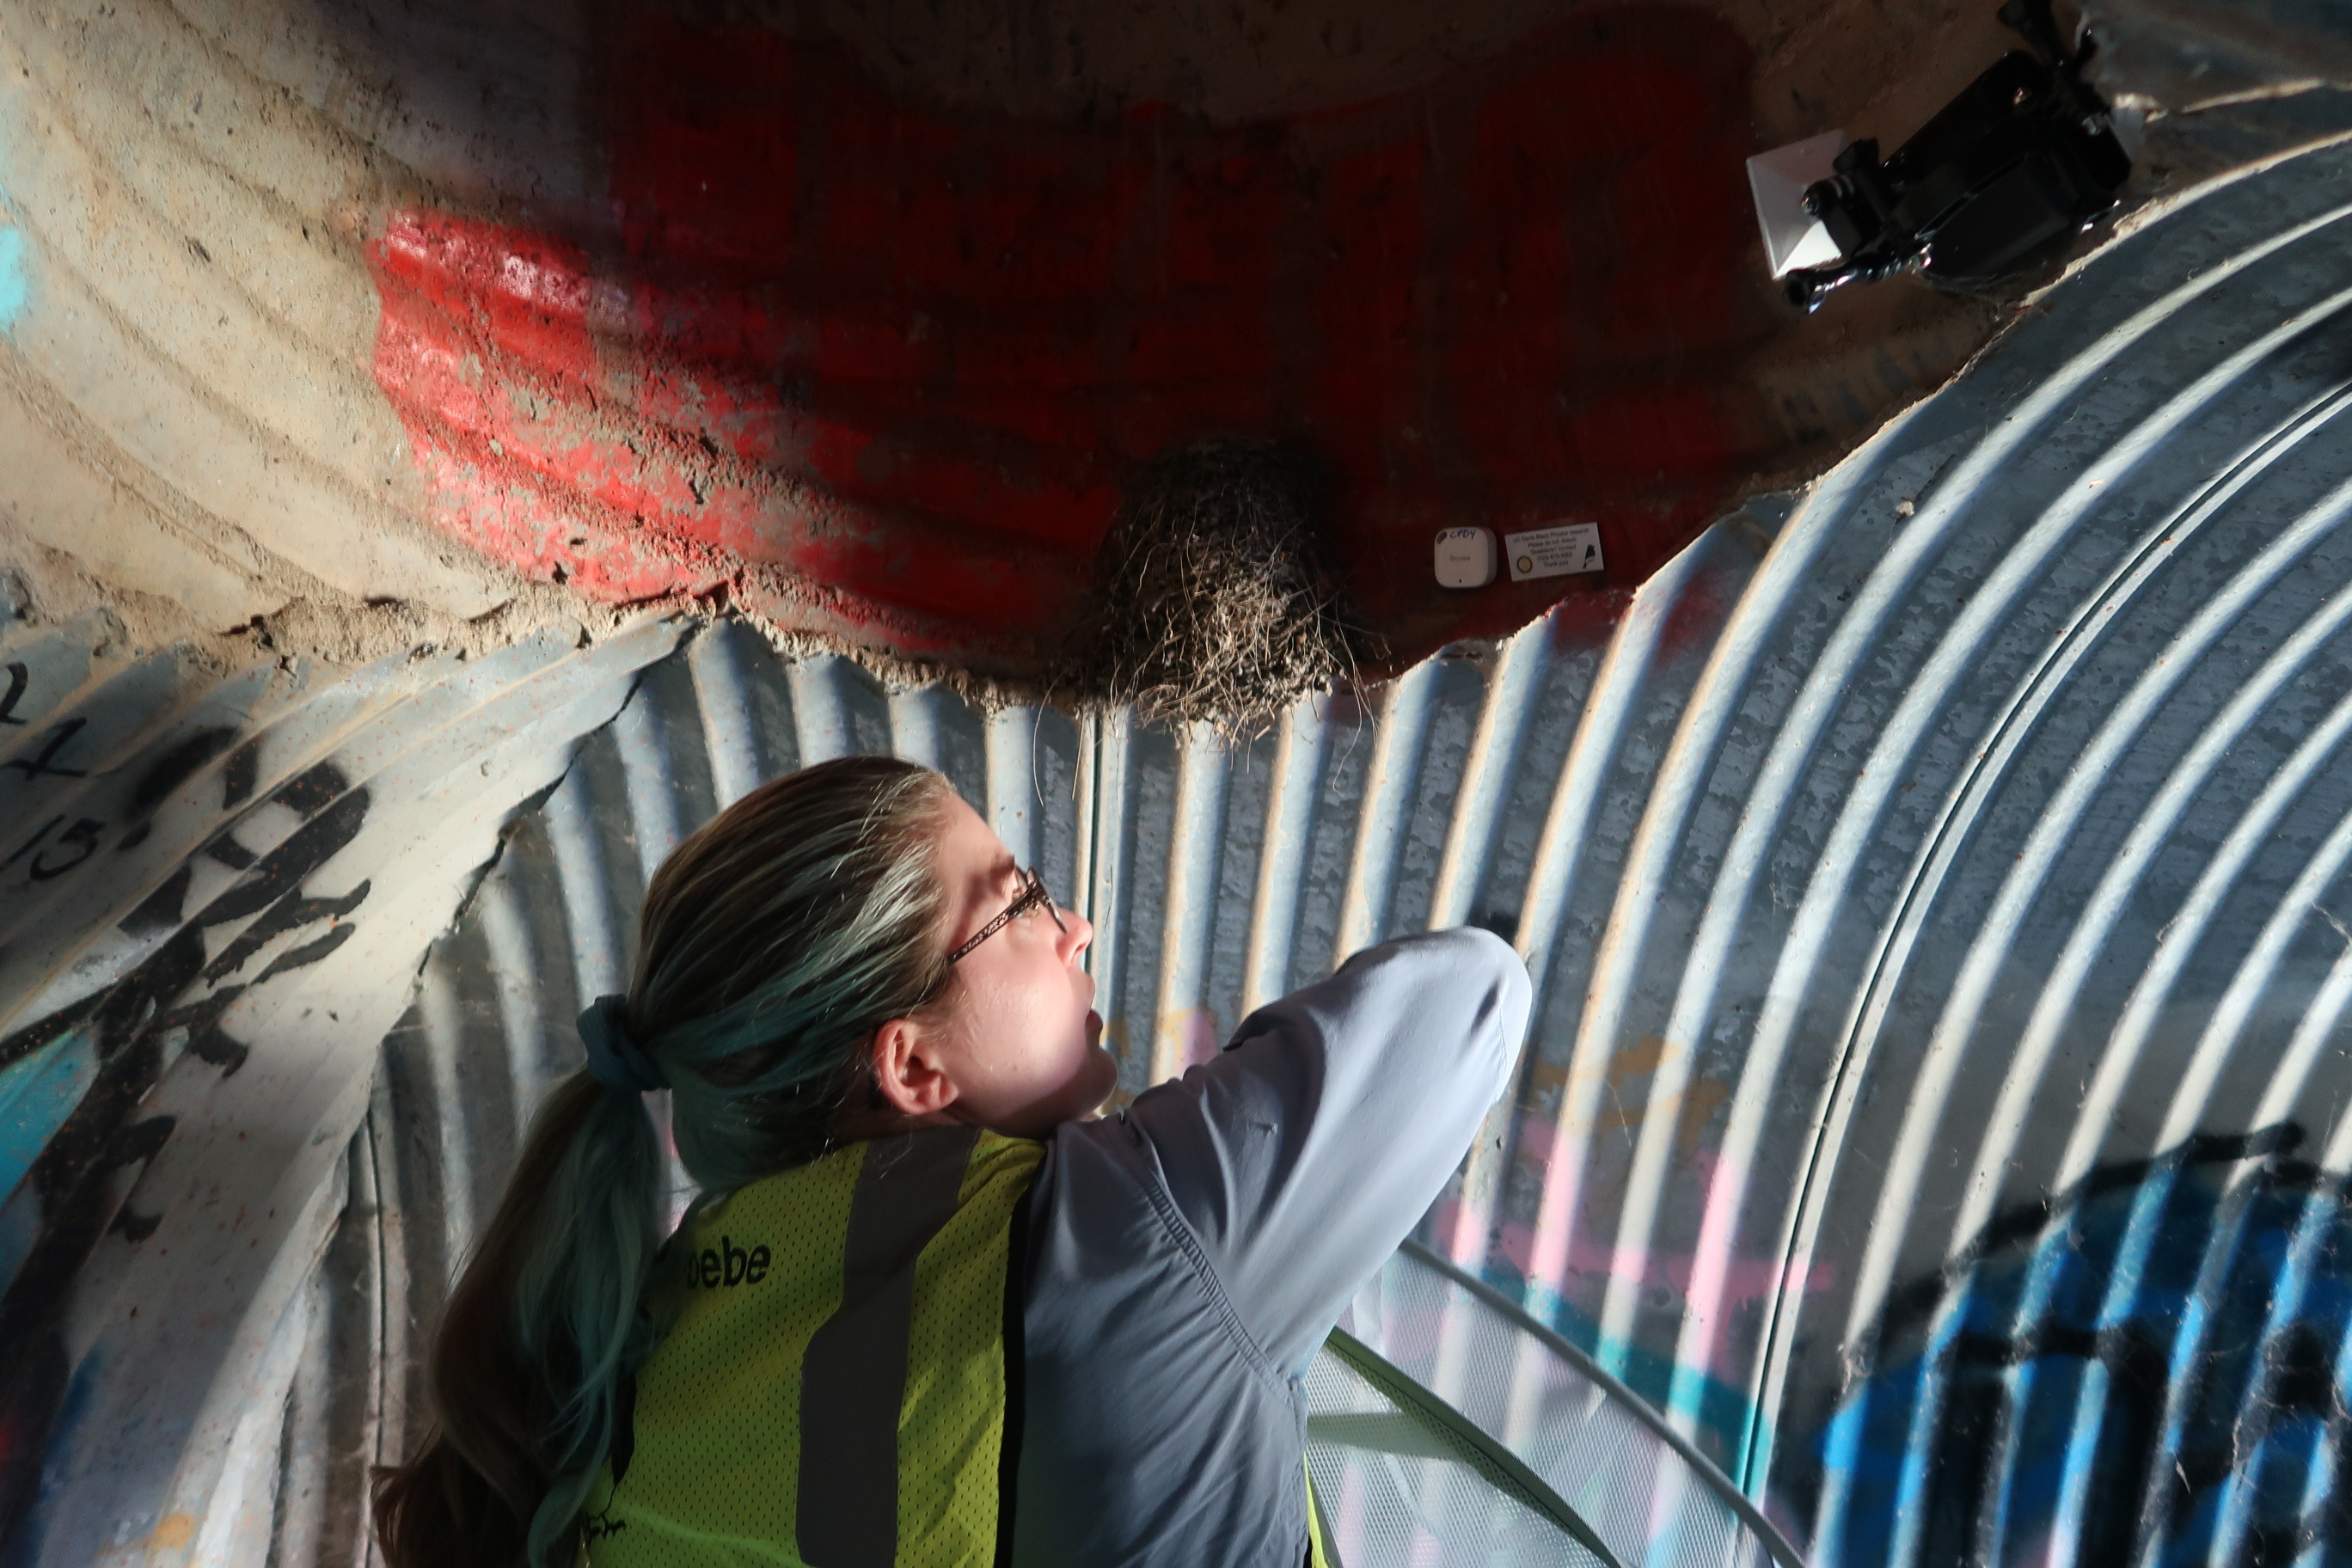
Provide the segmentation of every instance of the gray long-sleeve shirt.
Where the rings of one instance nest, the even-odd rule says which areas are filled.
[[[1403,938],[1359,953],[1330,978],[1251,1014],[1217,1058],[1145,1093],[1117,1116],[1058,1129],[1031,1192],[1024,1304],[1024,1398],[1013,1556],[1017,1568],[1296,1568],[1306,1550],[1303,1375],[1349,1300],[1413,1227],[1456,1166],[1506,1083],[1526,1028],[1530,984],[1509,945],[1481,931],[1463,930]]]

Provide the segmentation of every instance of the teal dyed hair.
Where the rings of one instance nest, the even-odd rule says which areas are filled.
[[[934,1006],[948,984],[943,898],[933,858],[950,786],[936,773],[893,759],[858,756],[801,770],[754,791],[681,844],[656,871],[641,912],[639,957],[623,1016],[632,1036],[670,1080],[672,1135],[703,1206],[750,1183],[810,1161],[830,1149],[845,1102],[872,1082],[866,1050],[881,1023]],[[614,1436],[617,1387],[650,1357],[662,1330],[646,1289],[667,1231],[661,1150],[642,1098],[600,1086],[583,1070],[560,1083],[539,1113],[506,1195],[450,1300],[431,1368],[440,1428],[421,1455],[378,1484],[377,1527],[392,1568],[527,1563],[533,1568],[568,1568],[578,1549],[580,1512]]]

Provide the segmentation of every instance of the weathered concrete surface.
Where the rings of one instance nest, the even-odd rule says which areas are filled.
[[[373,0],[55,0],[0,15],[0,551],[44,618],[106,605],[142,641],[245,639],[348,661],[422,640],[481,648],[553,625],[594,637],[630,602],[733,605],[776,633],[1016,678],[1034,674],[1089,576],[1124,474],[1170,439],[1214,432],[1306,440],[1336,469],[1335,543],[1365,610],[1404,661],[1454,636],[1507,630],[1569,593],[1595,621],[1741,494],[1803,479],[1964,363],[2000,326],[1999,310],[1901,283],[1849,292],[1810,319],[1788,311],[1765,279],[1737,164],[1747,153],[1832,125],[1896,142],[2009,43],[1985,5],[1883,8],[1854,0],[1694,5],[1169,5],[593,6],[572,0],[388,5]],[[1450,595],[1428,581],[1433,524],[1599,521],[1609,571]]]
[[[404,643],[420,623],[444,634],[516,600],[520,584],[419,522],[417,485],[400,430],[364,372],[374,303],[352,247],[324,221],[382,161],[226,50],[165,5],[136,5],[84,16],[67,7],[9,9],[0,36],[0,453],[8,563],[29,583],[36,611],[52,619],[100,599],[122,614],[136,641],[226,632],[306,605],[318,606],[301,649],[351,657]]]
[[[781,630],[1016,675],[1031,668],[1088,567],[1123,472],[1169,430],[1223,426],[1318,438],[1368,496],[1336,523],[1361,593],[1407,655],[1457,630],[1501,630],[1551,602],[1558,581],[1465,604],[1424,583],[1427,520],[1602,517],[1614,568],[1590,594],[1601,616],[1751,479],[1801,472],[1950,373],[1990,331],[1992,311],[1902,289],[1855,297],[1805,322],[1780,315],[1753,260],[1735,166],[1743,152],[1830,123],[1906,129],[2000,45],[1977,7],[1855,26],[1870,6],[1578,7],[1524,0],[1436,12],[1427,7],[761,7],[730,34],[699,14],[542,5],[453,7],[257,0],[63,4],[0,16],[0,432],[6,554],[45,616],[110,604],[152,639],[263,627],[278,647],[352,658],[421,638],[489,645],[551,623],[605,623],[580,602],[724,596]],[[1206,201],[1192,262],[1122,215],[1014,178],[1008,197],[1054,196],[1031,217],[981,199],[917,237],[933,250],[1006,221],[1066,245],[1144,245],[1079,286],[1077,310],[1158,324],[1181,356],[1166,368],[1002,365],[1008,346],[1041,335],[1011,287],[961,300],[948,274],[891,289],[890,328],[918,336],[929,317],[963,369],[901,374],[880,416],[838,420],[853,446],[913,454],[906,483],[787,442],[743,445],[740,528],[698,525],[711,485],[693,437],[725,437],[660,401],[737,389],[659,320],[606,320],[650,300],[647,268],[617,265],[703,152],[645,171],[646,98],[695,80],[642,80],[646,37],[667,37],[683,71],[766,37],[869,93],[829,128],[945,123],[976,158],[1049,142],[1084,162],[1107,133],[1138,192]],[[1349,124],[1405,161],[1457,158],[1353,236],[1468,237],[1467,257],[1336,257],[1251,280],[1250,235],[1346,207],[1345,190],[1300,207],[1295,185],[1346,176],[1328,124]],[[1605,181],[1585,234],[1487,226],[1444,209],[1457,199],[1516,212],[1510,183],[1461,196],[1469,174],[1581,136],[1596,146],[1647,115],[1633,145],[1532,174],[1538,210],[1561,178]],[[395,340],[400,238],[457,224],[474,249],[436,275],[454,384],[422,395]],[[584,374],[550,382],[464,329],[519,299],[529,320],[551,321],[519,277],[572,290]],[[1662,90],[1732,84],[1684,104],[1624,98],[1576,121],[1577,62],[1626,46]],[[523,407],[524,461],[504,468],[513,430],[449,430],[453,384]],[[756,371],[818,401],[882,374],[873,355],[795,371],[772,354]],[[751,81],[715,168],[762,125],[799,152],[772,74]],[[862,163],[835,147],[834,200],[850,200],[861,176],[935,181],[949,165],[905,153]],[[842,332],[883,322],[821,290],[773,292],[751,300]],[[1568,73],[1528,100],[1517,130],[1474,132],[1530,58]],[[1163,416],[1065,430],[1138,373]],[[1411,396],[1452,350],[1468,357],[1442,398],[1468,435],[1433,430]],[[675,288],[740,284],[690,244],[655,257]],[[1256,181],[1201,181],[1269,138],[1287,148]],[[1171,266],[1206,268],[1207,318],[1188,314]],[[1584,407],[1518,436],[1507,426],[1556,394]],[[1344,310],[1303,338],[1284,324],[1335,289]],[[1411,363],[1384,369],[1347,348],[1400,333]],[[1042,405],[1007,454],[994,430],[1015,405]],[[1462,134],[1413,131],[1413,116],[1452,103]],[[1357,383],[1407,398],[1345,407]],[[1424,439],[1462,447],[1414,473]],[[1191,354],[1231,392],[1199,395]],[[1084,473],[1054,480],[1066,438]],[[1623,470],[1581,488],[1578,467]]]

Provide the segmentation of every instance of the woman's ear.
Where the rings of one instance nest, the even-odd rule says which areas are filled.
[[[898,1112],[912,1118],[940,1113],[959,1098],[959,1090],[940,1068],[936,1033],[914,1019],[898,1018],[887,1021],[877,1031],[873,1048],[873,1066],[876,1084],[884,1100]]]

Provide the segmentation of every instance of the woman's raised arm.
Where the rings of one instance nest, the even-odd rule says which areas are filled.
[[[1156,1158],[1160,1179],[1252,1337],[1277,1368],[1301,1374],[1355,1289],[1393,1251],[1444,1188],[1508,1079],[1527,1028],[1531,984],[1510,945],[1483,930],[1465,929],[1402,937],[1355,955],[1334,975],[1252,1013],[1217,1058],[1137,1098],[1124,1120]]]

